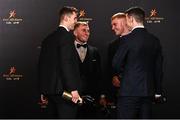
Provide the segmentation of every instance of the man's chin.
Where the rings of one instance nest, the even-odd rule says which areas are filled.
[[[74,26],[72,26],[68,29],[73,30],[74,30]]]
[[[120,36],[120,34],[118,33],[114,33],[117,35],[115,36]]]
[[[85,42],[89,41],[88,40],[88,38],[83,38],[82,40]]]

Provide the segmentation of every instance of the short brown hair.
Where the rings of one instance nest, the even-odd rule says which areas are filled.
[[[77,15],[78,13],[78,11],[75,7],[65,6],[61,9],[60,9],[59,13],[59,17],[61,21],[63,19],[65,15],[69,15],[73,14],[74,11]]]
[[[120,12],[115,14],[111,17],[111,20],[114,20],[116,18],[125,18],[126,17],[125,13]]]
[[[127,10],[126,11],[125,13],[129,16],[133,16],[137,22],[143,23],[145,19],[145,12],[142,8],[135,6],[137,7],[132,7]]]

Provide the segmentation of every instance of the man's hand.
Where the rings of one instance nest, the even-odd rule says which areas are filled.
[[[82,100],[82,97],[81,99],[77,90],[73,91],[71,91],[72,98],[72,102],[77,103],[79,101],[77,100]]]
[[[157,99],[161,97],[163,95],[159,94],[155,94],[155,99]]]
[[[99,102],[100,105],[104,106],[108,105],[107,104],[106,96],[105,95],[101,95]]]
[[[118,76],[113,76],[112,81],[113,86],[118,87],[120,87],[120,81]]]
[[[41,95],[41,100],[42,104],[48,104],[48,100],[42,93]]]
[[[163,94],[155,94],[154,98],[153,103],[158,104],[162,104],[167,102],[167,97]]]

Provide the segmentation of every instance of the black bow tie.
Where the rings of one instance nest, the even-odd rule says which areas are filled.
[[[78,48],[82,47],[87,48],[87,44],[82,44],[84,45],[80,44],[77,44],[77,48]]]

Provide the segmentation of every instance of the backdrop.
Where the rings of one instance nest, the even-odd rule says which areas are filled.
[[[111,30],[110,18],[115,13],[126,10],[128,8],[134,6],[140,6],[144,8],[146,12],[146,22],[145,27],[159,38],[163,47],[164,63],[164,68],[163,86],[166,91],[168,99],[166,104],[153,105],[153,118],[180,118],[180,115],[178,111],[180,108],[180,98],[179,94],[180,86],[179,88],[180,80],[179,70],[180,64],[180,56],[178,51],[180,51],[180,42],[179,35],[180,23],[179,25],[180,18],[177,14],[179,6],[178,1],[146,0],[0,0],[0,118],[42,118],[45,116],[44,111],[46,109],[41,109],[38,103],[39,97],[37,83],[37,64],[40,48],[41,41],[50,33],[56,29],[58,25],[58,12],[61,7],[65,5],[77,7],[80,11],[80,19],[89,21],[91,33],[89,44],[96,46],[98,48],[102,58],[103,76],[103,87],[108,88],[108,80],[106,79],[107,71],[106,67],[107,59],[107,46],[109,42],[115,38]]]

